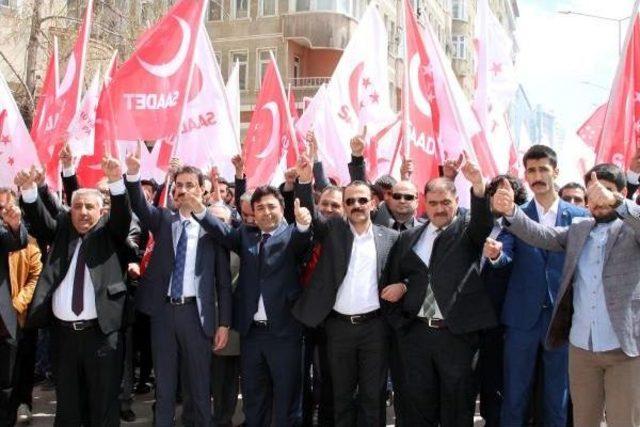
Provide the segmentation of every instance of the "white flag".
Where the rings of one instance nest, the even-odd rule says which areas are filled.
[[[100,83],[99,72],[96,72],[90,85],[82,101],[80,108],[71,122],[68,130],[69,134],[68,142],[74,156],[79,157],[85,155],[93,155],[94,149],[95,123],[96,111],[100,93]]]

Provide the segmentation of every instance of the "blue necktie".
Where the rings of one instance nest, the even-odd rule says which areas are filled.
[[[182,297],[183,291],[183,284],[185,267],[187,246],[188,237],[187,234],[187,228],[190,222],[189,220],[184,220],[181,225],[181,230],[176,249],[171,284],[170,297],[176,299]]]

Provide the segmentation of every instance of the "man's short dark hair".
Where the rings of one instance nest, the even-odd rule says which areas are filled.
[[[618,191],[622,191],[626,187],[627,183],[625,173],[616,165],[609,163],[603,163],[595,166],[585,174],[584,178],[585,184],[588,188],[592,172],[595,172],[598,179],[614,183]]]
[[[550,163],[553,168],[557,168],[557,155],[555,151],[551,148],[545,145],[538,144],[530,147],[525,153],[523,157],[523,164],[526,168],[527,160],[536,160],[548,158]]]
[[[444,177],[437,177],[439,178],[434,178],[430,180],[425,184],[424,191],[424,195],[434,191],[444,190],[450,193],[455,196],[457,195],[457,190],[454,183],[451,179]]]
[[[332,185],[329,185],[322,189],[322,190],[320,193],[321,195],[326,193],[329,192],[338,192],[342,194],[343,193],[343,189],[340,187]]]
[[[363,186],[369,189],[369,190],[371,197],[373,197],[373,193],[372,186],[366,182],[361,180],[354,180],[344,187],[343,193],[343,197],[346,192],[347,188],[349,188],[359,186]]]
[[[251,207],[254,208],[255,203],[259,202],[263,197],[271,195],[275,197],[284,209],[284,201],[283,197],[277,188],[270,186],[260,186],[255,189],[251,198]]]
[[[384,199],[385,191],[382,187],[376,184],[371,184],[370,187],[372,194],[372,196],[374,196],[378,198],[378,200],[382,201]]]
[[[385,191],[391,191],[393,186],[397,183],[397,181],[393,176],[386,174],[388,175],[383,175],[378,178],[374,183],[376,185],[380,187]]]
[[[218,177],[217,180],[218,184],[222,184],[228,187],[229,187],[229,182],[225,179],[222,177]]]
[[[186,174],[193,174],[197,176],[198,183],[202,188],[204,181],[205,177],[201,170],[194,166],[190,166],[186,165],[179,168],[174,174],[173,181],[175,181],[179,175]]]
[[[490,198],[496,193],[502,180],[505,179],[509,182],[514,192],[514,202],[516,205],[520,205],[524,204],[527,200],[527,192],[524,186],[521,181],[517,178],[511,175],[507,174],[498,175],[491,180],[486,189],[486,193]]]
[[[559,196],[562,197],[562,194],[564,190],[577,189],[582,190],[586,195],[586,190],[584,186],[581,184],[577,182],[569,182],[560,188],[558,191]]]
[[[151,187],[153,192],[157,192],[159,186],[158,185],[156,181],[152,178],[153,179],[145,179],[141,180],[141,185],[144,186],[146,185],[147,186]]]

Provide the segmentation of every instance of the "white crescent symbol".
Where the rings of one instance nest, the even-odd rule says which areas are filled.
[[[411,91],[416,108],[426,117],[432,117],[432,112],[430,103],[420,88],[419,79],[419,69],[421,62],[418,54],[417,53],[412,56],[409,67],[409,80]]]
[[[76,70],[77,66],[74,53],[72,53],[69,60],[66,71],[65,75],[58,89],[58,97],[60,97],[66,93],[71,87],[75,79]]]
[[[262,159],[268,156],[278,147],[279,141],[279,133],[280,119],[279,112],[277,104],[273,100],[264,105],[261,109],[267,109],[271,112],[272,118],[272,126],[271,133],[267,147],[263,151],[256,155],[256,157]]]
[[[182,31],[182,40],[179,48],[174,58],[167,62],[162,64],[151,64],[143,60],[138,55],[137,58],[142,67],[151,74],[161,78],[166,78],[171,76],[179,70],[186,58],[189,48],[191,36],[191,30],[187,22],[176,16],[171,16],[178,21]]]

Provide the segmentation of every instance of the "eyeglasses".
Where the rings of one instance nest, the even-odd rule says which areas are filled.
[[[406,201],[414,201],[416,197],[414,194],[407,194],[397,193],[393,193],[392,198],[397,201],[403,199]]]
[[[368,198],[364,197],[359,197],[361,198],[349,198],[345,199],[345,204],[348,206],[353,206],[356,202],[360,205],[364,205],[368,203],[369,203],[370,200]]]

